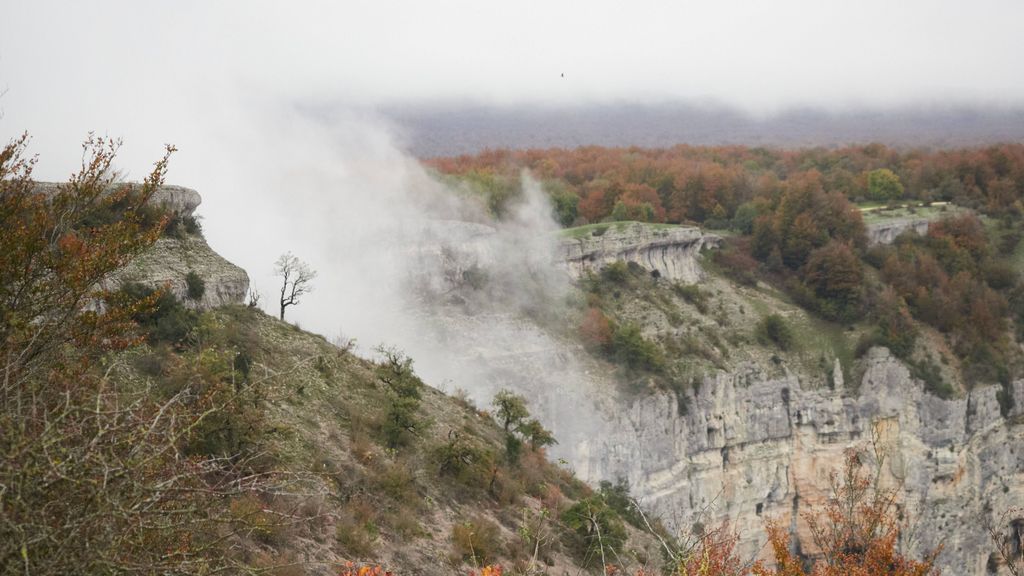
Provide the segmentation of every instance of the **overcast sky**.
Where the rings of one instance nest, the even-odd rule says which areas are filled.
[[[466,2],[276,2],[3,0],[0,21],[0,90],[8,90],[1,102],[0,136],[31,130],[38,151],[79,140],[88,129],[121,136],[148,159],[164,140],[186,147],[210,115],[242,98],[286,104],[335,102],[365,106],[402,102],[466,100],[499,104],[694,100],[734,105],[760,113],[801,105],[832,107],[931,104],[1021,105],[1024,101],[1024,3],[1017,0],[706,1]]]

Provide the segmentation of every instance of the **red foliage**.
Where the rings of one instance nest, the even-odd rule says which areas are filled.
[[[601,310],[595,307],[592,307],[587,310],[581,323],[579,329],[581,337],[585,345],[604,348],[611,344],[612,334],[610,323],[608,319]]]

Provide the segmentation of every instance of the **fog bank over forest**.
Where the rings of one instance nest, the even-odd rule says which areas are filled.
[[[421,158],[475,153],[487,148],[568,148],[586,145],[664,147],[676,144],[774,146],[785,147],[832,146],[876,142],[899,147],[931,147],[944,148],[1024,141],[1024,107],[948,106],[908,106],[889,108],[852,108],[837,110],[818,108],[795,108],[769,115],[750,114],[738,108],[721,105],[679,102],[656,104],[620,103],[577,105],[494,106],[464,103],[394,105],[380,110],[401,128],[410,152]]]

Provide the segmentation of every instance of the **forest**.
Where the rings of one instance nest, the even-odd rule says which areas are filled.
[[[1020,374],[1018,325],[1024,316],[1024,293],[1017,272],[1024,213],[1024,146],[1017,144],[946,150],[898,149],[878,144],[789,150],[741,146],[703,147],[683,145],[662,149],[585,147],[576,149],[487,150],[479,154],[426,160],[441,178],[461,185],[470,194],[477,195],[493,215],[500,216],[517,195],[522,170],[542,181],[551,199],[555,219],[565,228],[610,221],[635,221],[699,226],[725,237],[725,247],[712,256],[739,283],[765,282],[784,291],[793,301],[822,318],[843,325],[866,323],[873,327],[857,346],[860,354],[873,345],[883,345],[908,362],[933,393],[950,398],[957,388],[939,365],[949,365],[967,388],[979,382],[999,382],[1007,389],[1012,378]],[[869,245],[866,232],[870,222],[894,214],[931,219],[927,234],[904,233],[891,244]],[[928,347],[919,343],[922,333],[939,335]],[[1013,399],[1006,391],[1000,396],[1005,413]]]

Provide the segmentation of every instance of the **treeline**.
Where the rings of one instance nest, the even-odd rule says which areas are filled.
[[[951,396],[956,389],[944,372],[961,370],[966,382],[1001,382],[1008,391],[1010,380],[1022,370],[1017,346],[1024,313],[1024,289],[1014,260],[1024,229],[1024,145],[1012,144],[957,150],[897,150],[873,144],[845,148],[792,150],[740,147],[697,147],[682,145],[667,149],[589,147],[572,150],[487,151],[478,155],[429,160],[435,170],[484,198],[493,214],[500,217],[505,205],[516,196],[520,170],[526,169],[545,182],[557,219],[565,226],[613,220],[700,224],[711,229],[731,229],[739,234],[714,255],[721,270],[743,283],[767,282],[784,290],[796,303],[830,321],[867,326],[857,350],[883,345],[908,362],[934,393]],[[868,247],[863,210],[905,203],[911,212],[936,202],[950,203],[960,208],[949,210],[943,205],[927,208],[935,219],[926,235],[906,234],[891,246]],[[917,345],[923,327],[931,327],[944,337],[951,357],[933,357],[934,349]],[[937,362],[948,364],[956,357],[956,365],[944,371]],[[1009,408],[1010,393],[1003,393],[1004,411]]]
[[[705,147],[682,145],[663,149],[585,147],[574,149],[489,150],[476,155],[431,159],[426,162],[440,173],[466,180],[487,196],[489,206],[498,213],[518,185],[518,173],[524,167],[546,182],[564,226],[618,219],[676,223],[728,224],[746,202],[777,197],[789,181],[817,177],[825,190],[839,194],[852,201],[904,198],[926,201],[949,201],[990,214],[1024,213],[1020,199],[1024,186],[1024,145],[1008,144],[979,148],[935,151],[921,150],[901,151],[877,144],[841,148],[789,150],[737,146]]]

